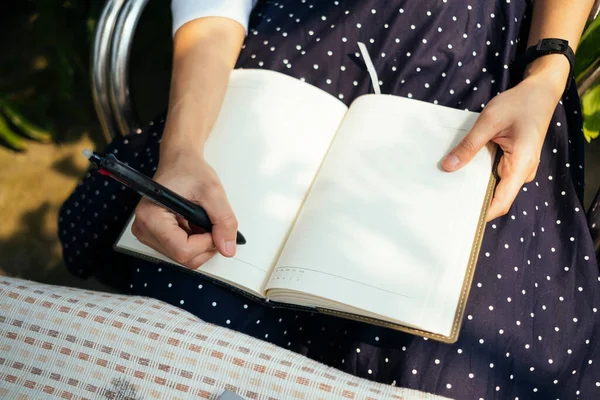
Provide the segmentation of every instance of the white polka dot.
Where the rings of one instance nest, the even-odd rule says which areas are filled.
[[[492,363],[490,363],[489,366],[490,368],[494,368],[494,364]]]
[[[474,374],[473,373],[469,373],[468,377],[469,375],[469,378],[473,379],[471,378],[474,378]]]
[[[415,369],[413,369],[412,372],[412,374],[416,375],[417,374],[417,370]]]
[[[218,304],[216,302],[212,302],[212,306],[214,307]]]
[[[451,389],[452,387],[453,386],[449,383],[446,385],[447,389]]]
[[[490,305],[489,308],[490,311],[493,311],[494,309],[494,307]]]
[[[360,353],[361,350],[359,349],[361,348],[357,348],[356,351],[358,353]]]
[[[172,283],[169,283],[168,286],[170,289],[172,287]]]
[[[184,304],[184,300],[180,300],[180,304],[184,305],[182,304]]]
[[[457,353],[460,354],[464,353],[463,352],[463,350],[459,348],[458,350],[457,348]]]

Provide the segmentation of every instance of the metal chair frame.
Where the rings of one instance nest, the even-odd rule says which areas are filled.
[[[140,132],[141,124],[135,116],[130,93],[129,70],[129,58],[136,28],[148,0],[107,0],[97,24],[95,35],[92,58],[92,71],[91,75],[93,99],[100,124],[104,135],[107,141],[111,141],[117,134],[124,135],[130,132]],[[596,254],[600,257],[600,188],[587,214],[589,227],[594,241]],[[596,0],[590,19],[596,18],[600,10],[600,0]],[[600,74],[600,67],[591,74]]]

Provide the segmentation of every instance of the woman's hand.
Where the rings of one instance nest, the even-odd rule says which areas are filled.
[[[507,214],[523,184],[530,182],[535,178],[541,154],[542,147],[548,127],[564,86],[550,84],[543,73],[530,75],[519,84],[495,97],[487,104],[473,127],[457,147],[452,150],[442,161],[442,167],[449,172],[455,171],[467,164],[485,144],[491,141],[499,145],[503,152],[498,168],[500,178],[487,217],[488,221]]]
[[[189,200],[200,205],[204,208],[213,224],[212,233],[199,233],[184,220],[144,198],[135,209],[135,218],[132,229],[135,236],[143,243],[188,268],[196,269],[211,258],[218,252],[227,257],[235,256],[236,249],[236,237],[238,224],[219,179],[214,171],[197,151],[188,150],[165,155],[161,150],[161,159],[154,178],[159,183]]]
[[[206,17],[192,20],[178,29],[174,37],[173,68],[170,91],[169,112],[162,138],[159,165],[154,176],[156,181],[184,197],[202,206],[207,213],[213,225],[212,233],[201,233],[182,219],[145,199],[140,202],[135,212],[135,219],[132,229],[134,234],[140,241],[188,268],[198,268],[218,252],[227,257],[235,256],[236,249],[237,221],[228,201],[220,181],[215,172],[204,160],[204,145],[216,120],[225,95],[229,77],[237,59],[245,36],[243,26],[231,19],[222,17]]]

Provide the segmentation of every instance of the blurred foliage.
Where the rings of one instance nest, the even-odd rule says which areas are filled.
[[[587,141],[589,142],[599,136],[600,128],[600,80],[598,78],[596,83],[581,96],[584,121],[584,135]]]
[[[3,54],[0,59],[0,139],[9,147],[17,151],[25,149],[25,138],[43,142],[68,140],[69,131],[95,117],[89,83],[89,58],[95,24],[104,2],[97,0],[23,0],[4,3],[0,23],[3,40]]]
[[[91,76],[90,65],[95,27],[106,0],[7,0],[3,1],[3,10],[0,14],[0,34],[3,39],[3,51],[0,57],[0,143],[17,151],[25,151],[27,140],[63,142],[78,138],[86,130],[98,144],[104,143],[96,117],[91,90]],[[170,1],[149,1],[136,32],[136,39],[133,44],[130,59],[132,98],[143,122],[152,119],[166,107],[171,62]]]
[[[583,34],[577,52],[577,60],[575,68],[575,74],[578,85],[582,85],[588,79],[592,79],[591,77],[594,72],[600,70],[600,18],[597,18],[590,22]],[[596,77],[589,87],[581,96],[581,101],[584,120],[583,134],[588,142],[599,136],[600,128],[600,78],[597,74]]]

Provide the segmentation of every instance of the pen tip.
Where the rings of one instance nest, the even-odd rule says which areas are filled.
[[[236,244],[241,245],[242,245],[246,244],[246,240],[244,236],[239,232],[237,232]]]
[[[88,149],[84,149],[83,148],[82,153],[86,158],[90,159],[90,158],[93,154],[94,153],[90,150]]]

